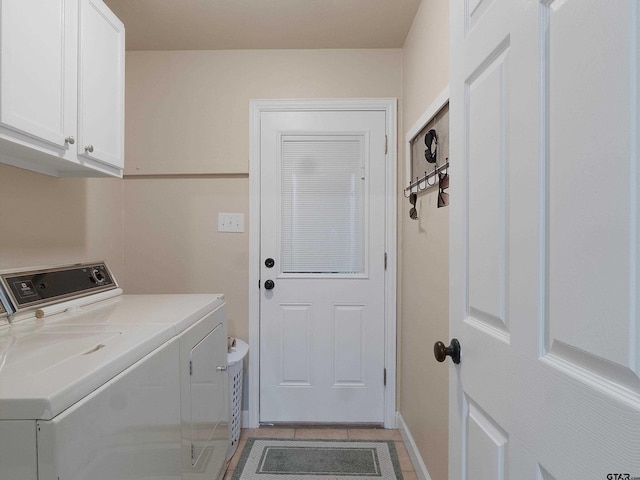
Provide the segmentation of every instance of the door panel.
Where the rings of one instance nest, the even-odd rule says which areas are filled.
[[[634,285],[637,269],[635,250],[637,246],[637,150],[629,122],[635,110],[630,95],[635,73],[631,50],[625,41],[630,35],[629,7],[614,9],[595,3],[588,12],[594,19],[585,18],[580,3],[570,2],[559,7],[553,3],[545,10],[548,35],[546,39],[548,53],[542,60],[548,67],[547,93],[549,134],[548,139],[548,185],[546,202],[549,206],[547,219],[549,268],[545,280],[547,284],[549,317],[546,349],[591,371],[614,367],[621,375],[627,369],[634,373],[635,389],[639,394],[637,317],[633,309],[638,293]],[[594,35],[584,29],[573,32],[571,41],[565,41],[563,34],[578,18],[586,26],[604,32],[618,32],[615,37],[602,41],[602,35]],[[577,69],[575,58],[587,53],[599,68],[593,69],[587,65]],[[570,291],[562,291],[561,285],[574,285]],[[593,112],[603,112],[600,119],[593,119]],[[597,173],[604,169],[604,179]],[[560,128],[569,123],[571,128]]]
[[[366,369],[366,321],[368,312],[365,305],[334,305],[333,320],[333,338],[334,342],[332,362],[334,374],[333,386],[355,386],[366,387],[366,381],[365,375]]]
[[[288,385],[311,386],[311,374],[310,369],[312,361],[312,353],[310,333],[311,329],[310,321],[312,316],[312,305],[292,305],[280,304],[279,326],[280,330],[282,360],[281,365],[281,374],[279,378],[279,385]]]
[[[505,232],[506,224],[505,145],[505,72],[509,46],[503,42],[473,73],[466,83],[465,87],[468,100],[468,109],[465,113],[468,125],[468,168],[469,174],[468,193],[468,256],[468,284],[470,317],[496,332],[500,338],[508,339],[508,325],[506,315],[506,271],[507,257]]]
[[[468,415],[466,421],[466,442],[469,446],[467,453],[466,464],[468,472],[473,472],[471,478],[504,480],[507,473],[506,467],[508,440],[508,436],[493,419],[489,418],[483,411],[470,401],[468,408]]]
[[[638,2],[619,1],[614,8],[605,2],[569,0],[515,2],[508,0],[451,2],[451,251],[450,335],[459,339],[462,347],[461,364],[450,369],[450,479],[547,479],[602,478],[617,471],[640,477],[640,359],[640,322],[638,312],[638,101]]]
[[[317,112],[262,112],[261,117],[261,257],[260,342],[260,422],[379,423],[384,422],[384,256],[385,234],[384,216],[385,206],[385,146],[386,112],[321,111]],[[274,258],[274,267],[265,266],[266,258]],[[273,281],[272,289],[265,289],[267,280]]]

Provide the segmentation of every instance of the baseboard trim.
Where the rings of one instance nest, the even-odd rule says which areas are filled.
[[[247,410],[242,410],[241,413],[241,419],[242,419],[241,423],[241,427],[244,428],[250,428],[250,422],[249,411]]]
[[[419,480],[431,480],[430,476],[409,429],[402,416],[398,411],[397,413],[397,425],[407,450],[417,476]]]

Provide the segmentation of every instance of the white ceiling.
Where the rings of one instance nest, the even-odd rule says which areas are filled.
[[[104,0],[126,26],[126,50],[188,50],[314,48],[401,48],[421,0]]]

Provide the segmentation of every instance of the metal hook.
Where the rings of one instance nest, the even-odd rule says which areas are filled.
[[[425,170],[425,175],[423,178],[424,189],[423,187],[422,189],[423,191],[428,189],[431,186],[428,181],[428,176],[426,171]]]
[[[425,171],[425,183],[426,183],[428,187],[434,186],[436,183],[436,174],[437,166],[433,171],[428,177]],[[433,178],[434,179],[433,183],[429,183],[429,177]]]
[[[423,177],[416,176],[416,180],[412,182],[402,191],[405,198],[410,198],[412,193],[419,193],[428,189],[438,184],[440,175],[448,175],[449,162],[447,157],[444,163],[439,166],[436,161],[433,170],[429,173],[425,171]]]

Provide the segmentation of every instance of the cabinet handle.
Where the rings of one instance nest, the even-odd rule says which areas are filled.
[[[75,144],[75,138],[72,136],[70,136],[65,138],[65,144],[69,144],[71,145]]]
[[[217,366],[216,369],[218,371],[227,371],[228,367],[226,366]]]
[[[93,145],[90,145],[86,146],[84,150],[85,150],[86,153],[93,153],[94,149]]]

